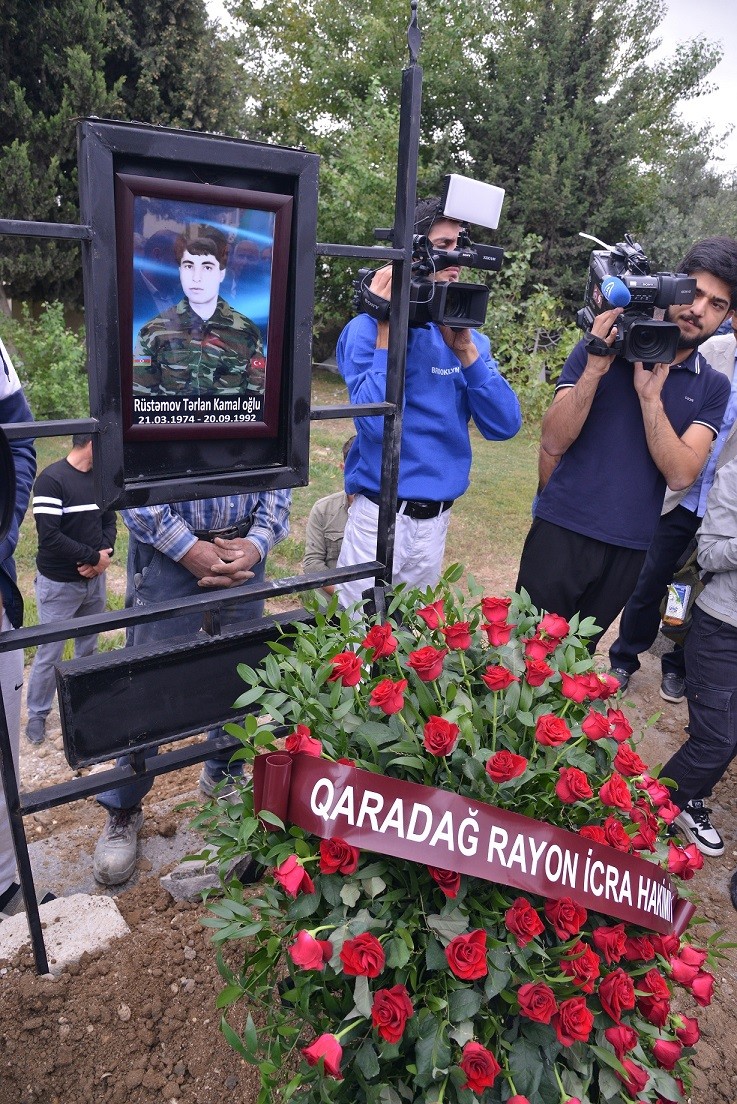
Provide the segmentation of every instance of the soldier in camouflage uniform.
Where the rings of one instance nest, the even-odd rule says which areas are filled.
[[[212,226],[189,226],[176,242],[174,248],[185,298],[149,321],[140,330],[134,353],[134,394],[159,396],[182,395],[189,397],[206,396],[264,395],[265,361],[258,327],[249,319],[232,308],[217,292],[225,276],[228,257],[228,245],[225,236]]]

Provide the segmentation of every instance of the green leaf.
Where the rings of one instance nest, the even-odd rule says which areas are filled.
[[[362,879],[361,884],[364,892],[370,899],[374,899],[382,894],[386,888],[386,884],[380,876],[368,879]]]
[[[479,1010],[484,998],[483,994],[471,987],[465,987],[449,993],[448,1010],[449,1019],[454,1023],[472,1019]]]
[[[340,898],[347,907],[351,908],[355,906],[361,896],[361,891],[357,885],[349,883],[345,883],[340,890]]]
[[[354,990],[354,1004],[356,1009],[363,1017],[367,1019],[371,1017],[372,1003],[372,999],[370,991],[368,978],[364,976],[360,976],[356,978]]]
[[[395,969],[400,969],[406,965],[409,961],[411,956],[410,950],[403,939],[395,936],[385,944],[386,962],[387,967]]]
[[[462,1048],[465,1044],[473,1039],[475,1034],[475,1029],[473,1021],[468,1020],[459,1024],[448,1032],[450,1038],[453,1040]]]
[[[225,987],[219,992],[216,1001],[216,1007],[220,1009],[227,1007],[234,1003],[244,995],[244,991],[241,986],[232,984]]]
[[[433,1080],[437,1070],[445,1071],[450,1064],[452,1056],[451,1048],[445,1036],[445,1023],[431,1015],[427,1015],[420,1026],[420,1034],[415,1049],[415,1058],[417,1066],[417,1082],[420,1087],[426,1088]]]
[[[361,1045],[355,1055],[354,1059],[357,1066],[365,1078],[369,1081],[379,1076],[380,1071],[380,1066],[375,1046],[370,1040],[366,1039]]]
[[[469,925],[468,918],[456,909],[443,916],[433,915],[429,916],[427,920],[428,927],[436,933],[442,941],[447,943],[457,936],[468,931]]]

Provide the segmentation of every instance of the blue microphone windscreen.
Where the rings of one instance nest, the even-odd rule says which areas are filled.
[[[621,279],[611,275],[604,278],[601,283],[601,290],[607,301],[613,307],[626,307],[631,301],[631,295],[628,289]]]

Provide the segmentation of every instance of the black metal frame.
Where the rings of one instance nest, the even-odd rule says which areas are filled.
[[[417,57],[421,37],[417,21],[417,0],[411,0],[408,32],[409,63],[402,72],[395,211],[392,246],[380,247],[300,243],[315,255],[392,261],[393,267],[386,401],[382,403],[321,407],[310,410],[311,421],[372,416],[384,417],[384,432],[376,560],[315,575],[301,575],[153,605],[143,613],[130,609],[0,634],[0,652],[180,615],[186,609],[201,609],[214,644],[227,639],[220,631],[220,609],[247,596],[251,600],[307,591],[325,584],[375,576],[373,596],[379,618],[385,613],[385,589],[391,582],[402,419],[412,255],[413,216],[417,177],[422,73]],[[145,746],[135,747],[128,766],[114,766],[104,772],[20,794],[14,769],[7,720],[0,691],[0,767],[37,972],[47,973],[48,965],[23,820],[29,814],[87,797],[135,778],[160,775],[204,760],[212,754],[213,743],[183,746],[146,761]],[[99,408],[104,417],[3,426],[8,439],[67,435],[76,432],[90,432],[97,443],[107,427],[104,422],[106,400],[101,398]],[[79,240],[90,257],[96,246],[90,225],[31,223],[0,219],[0,235]],[[115,323],[108,316],[101,328],[95,325],[89,284],[94,268],[88,261],[84,270],[94,343],[115,333]],[[251,628],[252,646],[260,649],[276,622],[268,618]],[[71,678],[80,669],[62,675],[62,707],[73,699]],[[156,743],[189,735],[174,718],[169,736],[157,735]],[[170,494],[169,501],[191,498],[191,484],[182,485],[179,494]],[[98,657],[91,664],[98,671],[121,660]],[[229,493],[227,475],[218,485],[213,479],[208,490]],[[217,748],[238,748],[238,742],[220,737]],[[212,720],[227,721],[233,714],[232,706]],[[112,747],[107,758],[114,759],[122,748]],[[298,337],[309,344],[309,334]],[[267,480],[261,488],[276,485]],[[71,739],[65,731],[67,746]]]

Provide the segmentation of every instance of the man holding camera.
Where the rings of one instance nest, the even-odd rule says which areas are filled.
[[[553,470],[537,501],[534,520],[523,549],[516,589],[526,589],[536,607],[570,617],[577,612],[594,618],[601,631],[591,641],[592,648],[620,612],[634,588],[658,522],[665,489],[680,490],[690,486],[702,468],[720,427],[729,394],[729,382],[709,366],[697,349],[732,312],[737,303],[737,241],[720,236],[699,242],[690,250],[679,269],[697,281],[694,302],[668,307],[667,318],[680,329],[679,346],[671,364],[656,364],[650,369],[604,350],[615,345],[620,308],[602,311],[593,321],[590,334],[597,340],[589,353],[586,341],[579,342],[564,365],[553,401],[543,421],[541,451]]]
[[[409,326],[393,569],[393,582],[424,587],[435,585],[440,575],[451,506],[469,487],[471,447],[468,425],[471,418],[487,441],[513,438],[522,424],[518,399],[492,359],[488,338],[468,327],[456,329],[430,321]],[[375,559],[376,552],[383,430],[383,420],[375,417],[356,420],[357,440],[346,458],[345,491],[353,497],[338,564],[339,568]],[[362,312],[347,325],[338,341],[337,358],[352,403],[373,403],[385,401],[389,324]],[[444,217],[439,199],[431,198],[416,204],[414,233],[425,236],[431,250],[456,251],[463,223]],[[370,580],[364,579],[338,584],[340,604],[346,608],[359,600]],[[387,301],[391,291],[391,267],[376,272],[369,291]],[[430,272],[430,282],[458,282],[461,266],[453,264]]]

